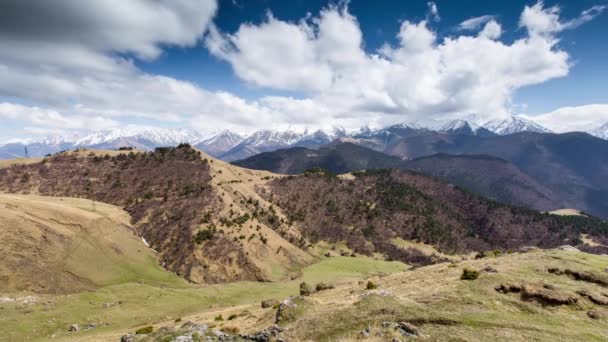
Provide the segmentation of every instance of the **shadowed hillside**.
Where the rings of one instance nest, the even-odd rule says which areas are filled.
[[[410,169],[434,176],[500,202],[524,206],[543,211],[558,209],[566,206],[554,192],[523,172],[512,163],[495,157],[479,155],[450,155],[440,154],[409,160],[404,160],[351,143],[334,143],[318,150],[299,148],[293,148],[258,154],[233,164],[253,169],[267,170],[272,172],[288,174],[297,174],[313,168],[322,168],[337,174],[368,169],[396,168]]]
[[[460,252],[495,249],[515,249],[525,245],[533,245],[548,248],[564,244],[578,245],[580,232],[605,237],[608,233],[608,224],[599,220],[582,216],[566,217],[544,214],[531,210],[503,205],[464,191],[457,187],[416,173],[396,170],[380,170],[355,173],[356,179],[345,179],[336,177],[323,171],[309,172],[299,176],[291,176],[273,180],[270,184],[271,194],[266,195],[287,212],[290,220],[300,224],[303,235],[313,241],[321,240],[334,241],[345,240],[351,248],[360,253],[382,252],[395,259],[406,260],[410,257],[401,249],[396,249],[389,241],[394,238],[419,241],[438,246],[442,252]]]

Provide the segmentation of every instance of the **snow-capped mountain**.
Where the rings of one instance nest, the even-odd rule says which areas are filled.
[[[530,120],[517,116],[512,116],[506,119],[495,120],[485,123],[483,127],[497,134],[501,135],[505,135],[523,132],[548,133],[552,133],[552,131]]]
[[[489,130],[474,123],[464,120],[457,119],[446,122],[438,131],[450,134],[466,135],[487,136],[497,135]]]
[[[193,141],[193,146],[200,149],[206,153],[212,156],[217,157],[233,148],[237,145],[242,142],[244,138],[240,135],[236,133],[229,130],[223,130],[213,134],[211,136],[202,138],[197,141]]]
[[[79,147],[98,147],[113,146],[118,143],[127,143],[128,146],[141,147],[145,149],[152,149],[159,146],[173,146],[181,143],[194,141],[203,137],[202,135],[191,129],[184,128],[176,129],[150,128],[136,128],[128,127],[126,128],[105,130],[93,133],[75,141],[74,146]]]
[[[606,122],[606,123],[599,127],[588,132],[590,134],[597,137],[608,140],[608,122]]]

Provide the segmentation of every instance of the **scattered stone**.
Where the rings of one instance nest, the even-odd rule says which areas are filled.
[[[96,323],[87,323],[83,328],[85,330],[89,330],[94,329],[98,326],[97,325]]]
[[[215,336],[220,339],[223,339],[228,337],[230,335],[228,335],[220,330],[213,330],[212,333]]]
[[[317,292],[320,291],[332,289],[333,289],[336,287],[332,284],[326,284],[322,282],[317,284],[316,284],[315,288]]]
[[[275,324],[279,324],[285,320],[289,317],[285,317],[286,312],[291,308],[293,308],[297,306],[297,304],[293,302],[292,297],[285,299],[279,306],[276,313],[275,320]]]
[[[69,332],[75,332],[79,331],[79,327],[78,324],[72,324],[68,329]]]
[[[489,265],[485,267],[481,270],[484,272],[489,273],[498,273],[498,270],[492,266]]]
[[[176,342],[194,342],[192,335],[188,334],[189,335],[184,335],[178,336],[172,341]]]
[[[559,250],[561,250],[571,252],[579,252],[581,251],[577,248],[573,246],[567,245],[563,245],[556,248]]]
[[[377,289],[373,290],[369,290],[364,292],[361,296],[363,298],[374,295],[379,296],[386,297],[391,296],[394,294],[392,292],[382,289]]]
[[[263,300],[261,303],[261,307],[264,308],[271,308],[281,303],[278,300],[274,299],[269,299],[267,300]]]
[[[397,322],[396,330],[400,332],[402,335],[407,336],[417,336],[421,335],[417,327],[407,322],[399,322],[398,324]]]
[[[183,324],[182,324],[181,328],[184,329],[188,330],[190,332],[195,332],[201,335],[205,335],[208,330],[208,326],[204,324],[200,324],[189,321],[188,321]]]
[[[133,333],[129,333],[127,334],[122,336],[120,342],[135,342],[136,340],[136,335]]]
[[[524,246],[519,249],[520,254],[521,253],[525,253],[536,250],[539,250],[539,248],[535,246]]]
[[[383,322],[382,323],[382,327],[386,329],[387,328],[389,328],[392,324],[391,322],[385,321]]]
[[[333,255],[329,252],[328,252],[324,254],[326,258],[327,257],[331,257]]]
[[[604,314],[599,311],[595,310],[592,310],[587,312],[587,316],[592,319],[602,319],[604,316]]]
[[[364,330],[363,329],[360,333],[361,336],[365,338],[369,337],[371,334],[371,327],[370,326],[366,327]]]
[[[578,293],[578,294],[588,299],[592,302],[598,305],[604,306],[608,306],[608,297],[607,297],[596,295],[587,291],[581,290],[576,292]]]

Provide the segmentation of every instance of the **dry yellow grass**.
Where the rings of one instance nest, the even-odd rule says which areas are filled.
[[[147,248],[130,224],[129,215],[119,208],[102,203],[82,199],[45,197],[30,195],[0,194],[0,277],[0,287],[4,292],[19,291],[31,291],[45,293],[67,293],[93,289],[102,286],[147,278],[165,280],[170,277],[158,265],[153,252]]]

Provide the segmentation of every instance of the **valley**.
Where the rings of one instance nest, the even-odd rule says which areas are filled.
[[[15,160],[0,167],[0,197],[3,241],[1,269],[2,293],[0,331],[12,340],[44,340],[119,341],[124,334],[151,325],[154,332],[147,335],[150,341],[189,333],[180,322],[194,321],[209,328],[208,334],[249,335],[270,327],[276,320],[277,303],[299,303],[294,318],[280,323],[282,337],[291,340],[356,340],[369,330],[379,334],[378,341],[401,336],[394,324],[407,320],[421,333],[438,338],[452,333],[465,339],[506,338],[514,333],[515,326],[530,326],[523,336],[552,336],[568,332],[544,329],[567,317],[586,321],[585,310],[604,313],[583,295],[575,307],[547,307],[501,294],[492,288],[507,281],[544,282],[567,289],[577,287],[566,279],[556,279],[543,269],[569,264],[598,274],[606,267],[604,257],[558,249],[524,252],[531,245],[551,249],[566,244],[596,253],[603,250],[608,231],[606,222],[565,210],[554,216],[490,201],[433,178],[409,171],[361,171],[338,176],[318,168],[293,176],[246,169],[221,161],[183,144],[175,148],[158,148],[155,152],[87,150],[64,152],[37,160]],[[475,283],[458,280],[464,268],[485,269],[489,266],[499,271],[483,273]],[[601,339],[604,333],[592,320],[578,327],[591,338]],[[309,296],[299,296],[303,282],[311,287],[328,286]],[[325,326],[320,317],[348,317],[337,325]],[[260,308],[260,303],[271,298],[275,308]],[[478,316],[475,312],[496,310],[492,317]],[[378,285],[378,289],[365,289],[368,282]]]

